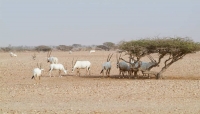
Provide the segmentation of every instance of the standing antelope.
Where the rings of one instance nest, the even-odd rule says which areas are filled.
[[[127,72],[128,72],[129,75],[131,75],[131,71],[132,73],[130,64],[124,61],[120,61],[119,63],[119,61],[121,57],[121,53],[119,59],[117,55],[117,68],[119,68],[119,75],[121,75],[121,73],[124,77],[124,73]]]
[[[56,57],[50,57],[52,51],[51,51],[47,53],[47,63],[50,62],[52,64],[57,64],[58,62],[58,58]]]
[[[80,69],[86,69],[86,74],[87,76],[88,71],[90,76],[90,71],[91,63],[88,61],[77,61],[77,59],[74,65],[73,64],[73,59],[72,62],[72,71],[73,73],[76,68],[77,70],[76,77],[78,73],[80,77]]]
[[[64,66],[61,64],[50,64],[49,74],[51,78],[51,74],[52,70],[59,70],[59,77],[63,77],[61,75],[61,70],[66,74],[67,74],[67,70],[65,70]],[[54,77],[55,77],[55,76],[54,75]]]
[[[17,55],[15,53],[11,52],[10,51],[10,56],[13,57],[17,57]]]
[[[38,78],[39,83],[40,81],[40,76],[42,76],[42,71],[45,70],[41,68],[42,65],[40,63],[40,67],[37,62],[37,68],[34,68],[33,73],[33,75],[31,79],[33,79],[34,78],[36,82],[37,85],[37,82],[35,78]]]
[[[102,73],[104,77],[104,70],[106,70],[106,75],[109,77],[110,76],[111,64],[110,60],[113,54],[112,53],[111,57],[109,53],[107,60],[107,62],[103,63],[101,73],[100,71],[100,75]]]

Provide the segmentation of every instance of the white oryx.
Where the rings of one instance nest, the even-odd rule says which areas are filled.
[[[122,73],[123,77],[126,71],[130,76],[132,72],[130,64],[124,61],[119,61],[121,58],[121,53],[119,59],[117,55],[117,68],[119,68],[119,74],[120,76]]]
[[[90,69],[91,65],[90,61],[77,61],[77,59],[74,65],[73,63],[73,59],[72,62],[72,71],[73,73],[76,68],[77,70],[76,77],[78,73],[80,77],[80,69],[86,69],[86,76],[88,73],[88,71],[90,76]]]
[[[50,62],[50,64],[57,64],[58,62],[58,58],[56,57],[50,57],[52,51],[51,51],[47,53],[47,63]]]
[[[59,77],[63,77],[61,75],[61,71],[62,71],[66,74],[67,74],[67,70],[65,70],[64,66],[61,64],[50,64],[49,74],[51,78],[51,74],[52,70],[59,70]],[[55,76],[54,75],[54,77],[55,77]]]
[[[106,70],[106,75],[109,76],[110,76],[111,64],[110,60],[113,54],[111,56],[109,53],[107,60],[107,62],[103,63],[101,73],[100,71],[100,75],[102,73],[104,77],[104,70]]]
[[[40,80],[40,76],[42,76],[42,71],[45,70],[41,68],[41,63],[39,67],[38,63],[37,62],[37,68],[34,68],[33,73],[33,75],[31,79],[33,79],[34,78],[36,82],[37,85],[37,83],[36,79],[37,77],[39,82]]]
[[[69,54],[72,54],[72,51],[69,51]]]
[[[95,50],[90,50],[90,54],[95,52]]]
[[[11,52],[10,51],[10,56],[13,57],[17,57],[17,55],[15,53]]]

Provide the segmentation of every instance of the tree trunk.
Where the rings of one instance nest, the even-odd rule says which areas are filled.
[[[165,65],[162,69],[157,75],[157,79],[162,78],[162,75],[167,69],[168,68],[175,62],[176,62],[180,59],[182,58],[175,58],[177,59],[172,59],[172,61],[167,64],[167,61],[169,61],[169,59],[165,61]]]

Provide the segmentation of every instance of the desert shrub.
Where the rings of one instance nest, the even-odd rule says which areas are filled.
[[[48,51],[52,50],[49,46],[41,45],[40,46],[36,46],[35,49],[37,51]]]
[[[98,45],[96,46],[97,50],[103,49],[101,50],[109,51],[110,49],[110,48],[104,45]]]
[[[4,52],[8,52],[12,50],[10,47],[3,47],[0,49]]]
[[[68,51],[72,50],[73,47],[72,46],[60,45],[56,47],[58,50],[64,51]]]

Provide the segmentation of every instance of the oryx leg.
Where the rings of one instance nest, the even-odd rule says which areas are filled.
[[[78,76],[79,70],[77,67],[76,72],[76,76]]]
[[[86,75],[85,73],[86,77],[88,73],[88,68],[86,68]]]
[[[79,68],[78,71],[79,74],[78,74],[80,77],[80,70]]]
[[[34,85],[38,84],[37,83],[36,77],[34,77],[35,83]]]
[[[90,66],[88,69],[89,74],[90,76]]]
[[[76,76],[78,76],[78,69],[76,69]]]
[[[108,70],[110,69],[107,69],[106,72],[106,76],[108,76]]]
[[[122,72],[119,68],[119,75],[121,75]],[[120,78],[120,76],[118,77]]]
[[[80,69],[77,68],[77,71],[76,76],[80,76]]]
[[[51,78],[51,74],[52,70],[50,68],[49,70],[49,75]]]
[[[38,76],[38,84],[40,84],[40,76]]]
[[[121,75],[121,70],[119,70],[119,75]]]
[[[124,79],[124,72],[125,71],[121,70],[121,75]]]
[[[112,69],[108,69],[108,77],[110,77],[110,70]]]
[[[103,78],[104,76],[104,70],[103,68],[102,72]]]
[[[132,74],[131,71],[132,70],[128,71],[129,77],[130,80]]]
[[[59,70],[59,77],[63,77],[61,75],[61,70]]]

